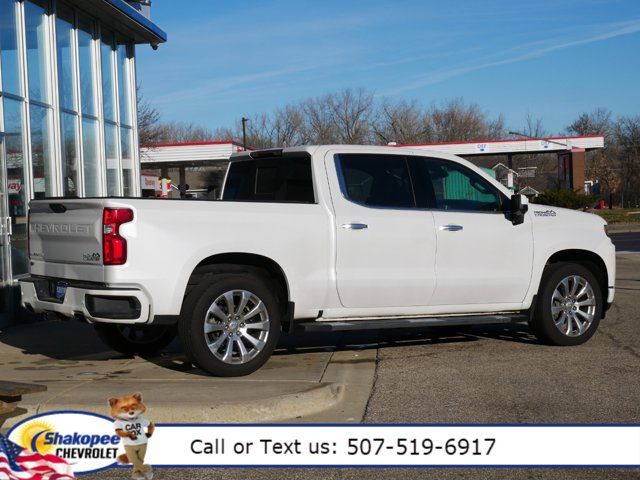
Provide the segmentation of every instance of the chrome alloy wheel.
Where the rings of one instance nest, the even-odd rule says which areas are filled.
[[[551,302],[551,308],[552,318],[557,329],[566,336],[573,337],[577,337],[586,332],[593,322],[596,310],[596,297],[593,289],[589,282],[584,278],[576,275],[572,275],[564,278],[559,282],[554,291]]]
[[[216,358],[228,364],[244,364],[256,357],[263,349],[269,335],[270,320],[266,305],[254,294],[245,290],[232,290],[222,294],[212,303],[205,315],[204,330],[207,345]]]

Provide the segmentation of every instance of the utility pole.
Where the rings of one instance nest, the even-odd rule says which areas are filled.
[[[247,150],[246,133],[246,124],[249,120],[245,117],[243,116],[241,120],[242,124],[243,140],[243,147],[245,151]]]

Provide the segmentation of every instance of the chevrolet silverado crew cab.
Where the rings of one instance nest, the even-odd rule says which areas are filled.
[[[258,369],[271,355],[283,330],[324,331],[516,322],[528,322],[531,331],[543,342],[558,345],[578,345],[590,339],[614,298],[615,248],[606,233],[606,223],[596,215],[529,203],[471,163],[453,155],[392,147],[346,146],[337,145],[274,149],[238,154],[231,158],[219,200],[173,200],[130,198],[43,199],[30,202],[29,239],[30,276],[21,280],[22,305],[29,310],[89,321],[108,345],[119,352],[150,354],[164,347],[178,334],[188,358],[201,369],[219,376],[245,375]]]

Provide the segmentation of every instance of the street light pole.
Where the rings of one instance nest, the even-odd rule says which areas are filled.
[[[245,151],[247,150],[246,133],[246,124],[248,121],[248,119],[247,118],[243,116],[241,120],[242,124],[243,140],[243,147]]]

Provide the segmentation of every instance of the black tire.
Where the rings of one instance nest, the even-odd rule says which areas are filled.
[[[539,290],[533,318],[529,325],[538,339],[544,343],[559,346],[572,346],[582,344],[589,340],[594,334],[598,327],[603,311],[603,295],[600,281],[596,275],[584,265],[564,262],[550,265],[545,268]],[[572,276],[581,277],[589,283],[595,299],[595,306],[591,323],[586,327],[584,332],[580,334],[574,331],[578,328],[573,322],[573,329],[566,321],[561,325],[567,325],[572,331],[572,336],[562,332],[556,325],[552,311],[552,300],[554,293],[562,280]],[[584,316],[576,315],[580,319],[584,320]],[[567,305],[568,309],[573,308]]]
[[[128,355],[152,355],[158,352],[172,342],[176,335],[175,328],[170,326],[138,326],[122,324],[95,323],[94,328],[101,340],[112,349],[118,352]]]
[[[184,300],[178,327],[178,332],[185,353],[195,366],[215,376],[230,377],[247,375],[259,369],[270,357],[277,344],[279,338],[282,313],[276,294],[268,285],[267,279],[255,273],[232,273],[206,274]],[[239,309],[239,291],[251,292],[266,308],[258,319],[264,315],[269,320],[262,331],[254,330],[245,330],[253,336],[265,335],[259,350],[244,337],[240,327],[244,323],[232,325],[226,322],[234,320],[232,318],[222,321],[215,317],[209,322],[228,329],[205,334],[204,329],[209,310],[226,292],[236,292],[231,303],[238,301],[238,305],[234,305],[234,309]],[[244,363],[230,363],[241,361],[238,342],[241,342],[246,350],[255,349],[254,357]],[[222,355],[221,350],[228,348],[229,343],[233,343],[230,360],[224,361],[215,355]],[[214,352],[207,344],[213,344],[224,335],[235,333],[232,341],[226,337]],[[224,315],[228,314],[225,300],[221,305]],[[256,321],[254,317],[247,320],[247,325],[252,324],[248,321]],[[249,303],[245,309],[249,310]]]

